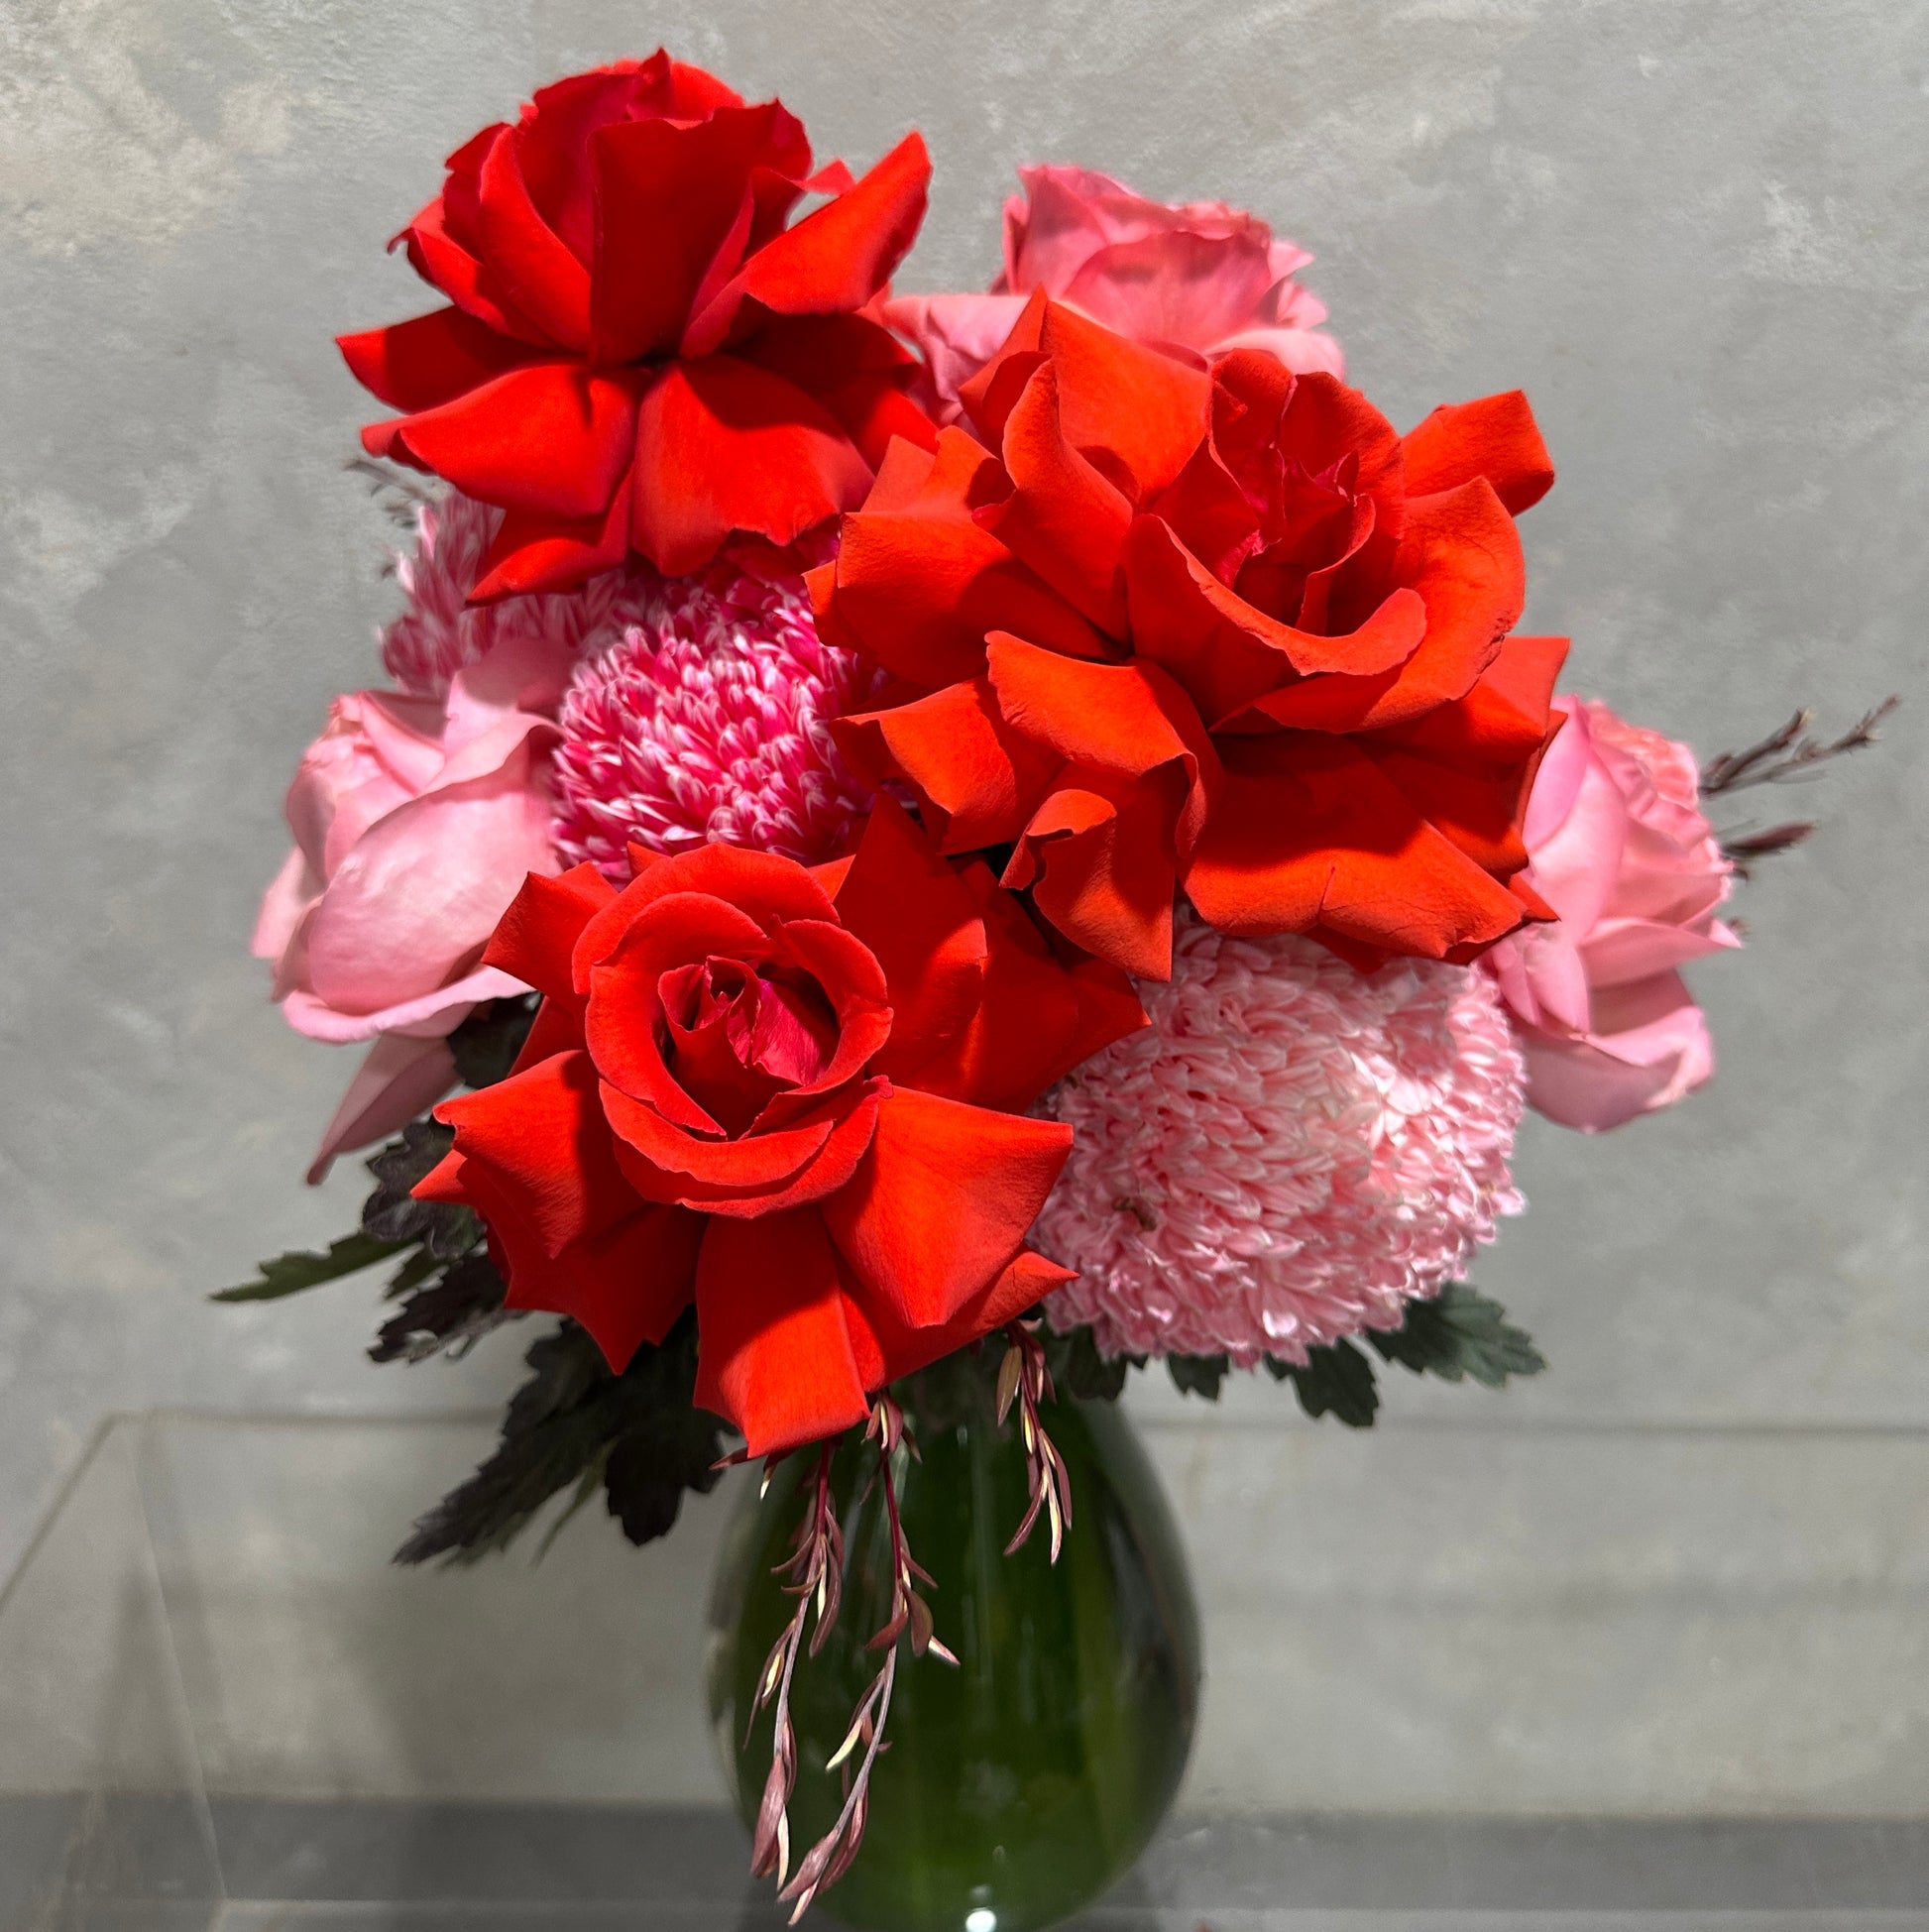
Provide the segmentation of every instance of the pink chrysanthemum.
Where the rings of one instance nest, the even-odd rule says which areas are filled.
[[[495,644],[522,637],[560,644],[579,656],[618,640],[627,626],[644,620],[660,581],[650,569],[634,565],[601,573],[571,592],[518,595],[476,607],[467,603],[504,512],[453,491],[418,510],[416,550],[397,559],[397,574],[407,601],[405,611],[381,633],[383,663],[394,678],[410,693],[442,699],[455,672],[481,660]]]
[[[829,733],[828,720],[864,705],[877,679],[852,654],[820,641],[801,583],[767,582],[720,568],[700,576],[660,581],[644,612],[613,642],[582,664],[564,700],[555,769],[558,803],[554,840],[566,863],[590,859],[615,880],[627,879],[626,841],[673,854],[713,839],[817,862],[848,851],[872,795],[850,771]]]
[[[1496,1216],[1522,1210],[1507,1167],[1523,1105],[1525,1071],[1488,975],[1460,966],[1404,959],[1366,976],[1304,937],[1251,940],[1217,934],[1181,908],[1171,983],[1140,986],[1152,1024],[1087,1061],[1047,1102],[1077,1133],[1072,1157],[1037,1225],[1042,1251],[1080,1273],[1050,1301],[1056,1323],[1090,1322],[1104,1352],[1224,1354],[1246,1367],[1267,1356],[1304,1364],[1308,1348],[1368,1328],[1398,1328],[1406,1302],[1463,1277],[1473,1246],[1493,1239]]]

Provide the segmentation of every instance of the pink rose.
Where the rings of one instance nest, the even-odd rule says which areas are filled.
[[[988,294],[958,293],[894,298],[884,304],[885,318],[923,352],[933,393],[926,400],[944,422],[957,418],[959,388],[1001,348],[1031,292],[1040,288],[1119,333],[1199,363],[1207,355],[1244,346],[1266,351],[1294,372],[1345,373],[1339,344],[1314,326],[1327,316],[1323,304],[1290,279],[1313,258],[1251,215],[1214,201],[1171,206],[1144,198],[1107,175],[1076,167],[1038,166],[1018,170],[1027,193],[1005,202],[1004,269]]]
[[[284,806],[296,847],[265,895],[253,943],[255,956],[274,961],[274,995],[296,1030],[327,1042],[375,1042],[327,1131],[308,1178],[318,1180],[338,1152],[383,1138],[449,1089],[456,1076],[445,1038],[481,1000],[525,991],[519,982],[479,963],[483,947],[528,872],[554,873],[547,769],[557,731],[552,719],[574,656],[565,644],[514,636],[455,673],[443,698],[365,690],[335,700],[325,732],[305,752]]]
[[[1689,747],[1624,722],[1599,702],[1563,697],[1554,706],[1568,717],[1537,773],[1524,825],[1532,864],[1523,876],[1559,915],[1559,923],[1524,928],[1485,955],[1515,1023],[1528,1065],[1530,1104],[1559,1123],[1595,1132],[1672,1103],[1710,1078],[1714,1058],[1706,1024],[1677,968],[1690,960],[1740,945],[1739,937],[1714,914],[1730,893],[1733,870],[1698,804],[1698,768]]]

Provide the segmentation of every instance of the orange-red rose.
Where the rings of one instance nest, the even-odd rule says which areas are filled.
[[[1218,929],[1249,934],[1307,931],[1365,966],[1394,954],[1464,960],[1545,908],[1508,883],[1527,861],[1520,829],[1530,778],[1550,733],[1549,701],[1565,640],[1509,635],[1522,611],[1525,573],[1512,516],[1543,495],[1553,476],[1525,398],[1513,394],[1436,411],[1403,439],[1357,390],[1242,350],[1196,371],[1037,295],[1004,348],[962,392],[971,433],[946,428],[934,453],[895,445],[862,511],[846,517],[839,557],[811,580],[824,636],[863,650],[894,672],[904,701],[838,727],[849,753],[870,776],[908,782],[947,852],[1011,844],[1005,878],[1078,945],[1144,976],[1167,976],[1176,886]]]
[[[444,190],[401,232],[411,264],[452,305],[400,324],[339,339],[353,374],[401,416],[364,430],[366,448],[439,474],[468,495],[509,511],[475,596],[568,586],[620,562],[631,544],[672,575],[701,567],[735,529],[783,543],[861,498],[892,434],[929,442],[931,426],[902,393],[916,366],[880,324],[855,313],[882,290],[921,223],[930,169],[922,140],[912,133],[855,184],[840,161],[816,171],[803,126],[775,100],[748,106],[712,75],[657,55],[576,75],[538,92],[515,124],[486,127],[449,158]],[[832,196],[801,221],[785,226],[805,193]]]
[[[619,1370],[643,1340],[658,1341],[694,1294],[699,1323],[698,1403],[733,1421],[759,1454],[829,1435],[864,1416],[869,1392],[1005,1321],[1069,1276],[1020,1245],[1070,1151],[1071,1130],[1021,1115],[1051,1081],[1145,1018],[1123,975],[1091,959],[1065,963],[981,864],[954,868],[896,806],[880,801],[854,858],[811,870],[783,857],[714,845],[671,859],[637,854],[638,874],[620,894],[587,864],[554,880],[531,876],[484,957],[545,995],[527,1045],[510,1079],[436,1109],[455,1130],[454,1150],[415,1192],[424,1198],[466,1201],[486,1218],[513,1307],[553,1309],[580,1320]]]

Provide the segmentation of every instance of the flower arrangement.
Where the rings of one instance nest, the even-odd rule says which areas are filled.
[[[289,1023],[315,1039],[368,1045],[314,1163],[380,1143],[364,1224],[324,1255],[284,1255],[229,1299],[265,1299],[390,1263],[378,1361],[459,1352],[512,1318],[550,1314],[493,1459],[416,1526],[405,1561],[500,1549],[560,1492],[598,1493],[636,1542],[661,1534],[731,1460],[806,1458],[789,1619],[756,1689],[775,1726],[752,1857],[802,1909],[856,1854],[900,1658],[952,1655],[891,1501],[889,1619],[851,1729],[836,1826],[793,1861],[791,1685],[838,1611],[843,1542],[827,1475],[840,1440],[861,1444],[887,1497],[916,1435],[894,1388],[944,1358],[984,1356],[1024,1444],[1030,1511],[999,1532],[1060,1544],[1079,1505],[1052,1436],[1054,1401],[1105,1399],[1153,1356],[1193,1393],[1263,1366],[1312,1414],[1370,1422],[1379,1361],[1493,1386],[1544,1366],[1529,1339],[1466,1282],[1474,1254],[1523,1203],[1509,1165],[1524,1107],[1591,1132],[1676,1102],[1710,1078],[1714,1052],[1680,968],[1741,942],[1723,910],[1752,863],[1807,831],[1717,832],[1708,799],[1802,772],[1871,740],[1881,709],[1832,743],[1791,725],[1700,771],[1688,748],[1560,690],[1568,640],[1523,634],[1523,516],[1554,482],[1533,414],[1519,393],[1442,406],[1403,434],[1354,387],[1300,272],[1311,258],[1222,203],[1167,207],[1080,168],[1025,168],[992,290],[892,296],[924,208],[929,160],[914,134],[863,174],[817,161],[796,118],[660,54],[562,80],[450,156],[442,191],[397,237],[444,306],[340,342],[351,371],[393,412],[362,437],[415,526],[381,654],[393,686],[340,697],[287,794],[293,845],[254,938]]]

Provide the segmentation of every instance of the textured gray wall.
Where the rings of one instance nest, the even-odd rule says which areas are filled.
[[[369,1294],[354,1285],[256,1312],[212,1308],[199,1298],[275,1248],[323,1239],[349,1224],[359,1172],[304,1194],[298,1172],[353,1063],[285,1030],[245,948],[257,894],[284,851],[279,794],[333,691],[373,680],[385,524],[341,465],[366,409],[328,335],[416,311],[425,295],[382,242],[435,187],[442,154],[553,74],[664,41],[752,93],[780,89],[826,151],[867,161],[915,122],[939,167],[931,216],[904,286],[978,285],[994,266],[997,204],[1022,159],[1077,159],[1156,192],[1243,201],[1310,248],[1355,377],[1403,423],[1436,402],[1520,384],[1532,395],[1563,477],[1526,525],[1532,628],[1574,633],[1578,684],[1709,749],[1750,738],[1804,700],[1836,720],[1894,687],[1913,694],[1886,746],[1828,783],[1825,832],[1745,895],[1751,950],[1698,972],[1725,1060],[1719,1084],[1676,1112],[1592,1144],[1533,1123],[1519,1162],[1533,1207],[1480,1270],[1545,1344],[1555,1372],[1508,1397],[1399,1384],[1398,1406],[1532,1420],[1929,1422],[1929,1233],[1924,1227],[1923,597],[1929,438],[1929,8],[1899,0],[0,0],[0,699],[6,721],[0,864],[0,1569],[103,1410],[160,1403],[342,1410],[471,1405],[506,1386],[514,1349],[500,1342],[460,1369],[368,1367]],[[1232,1403],[1233,1420],[1285,1414],[1270,1386]]]

